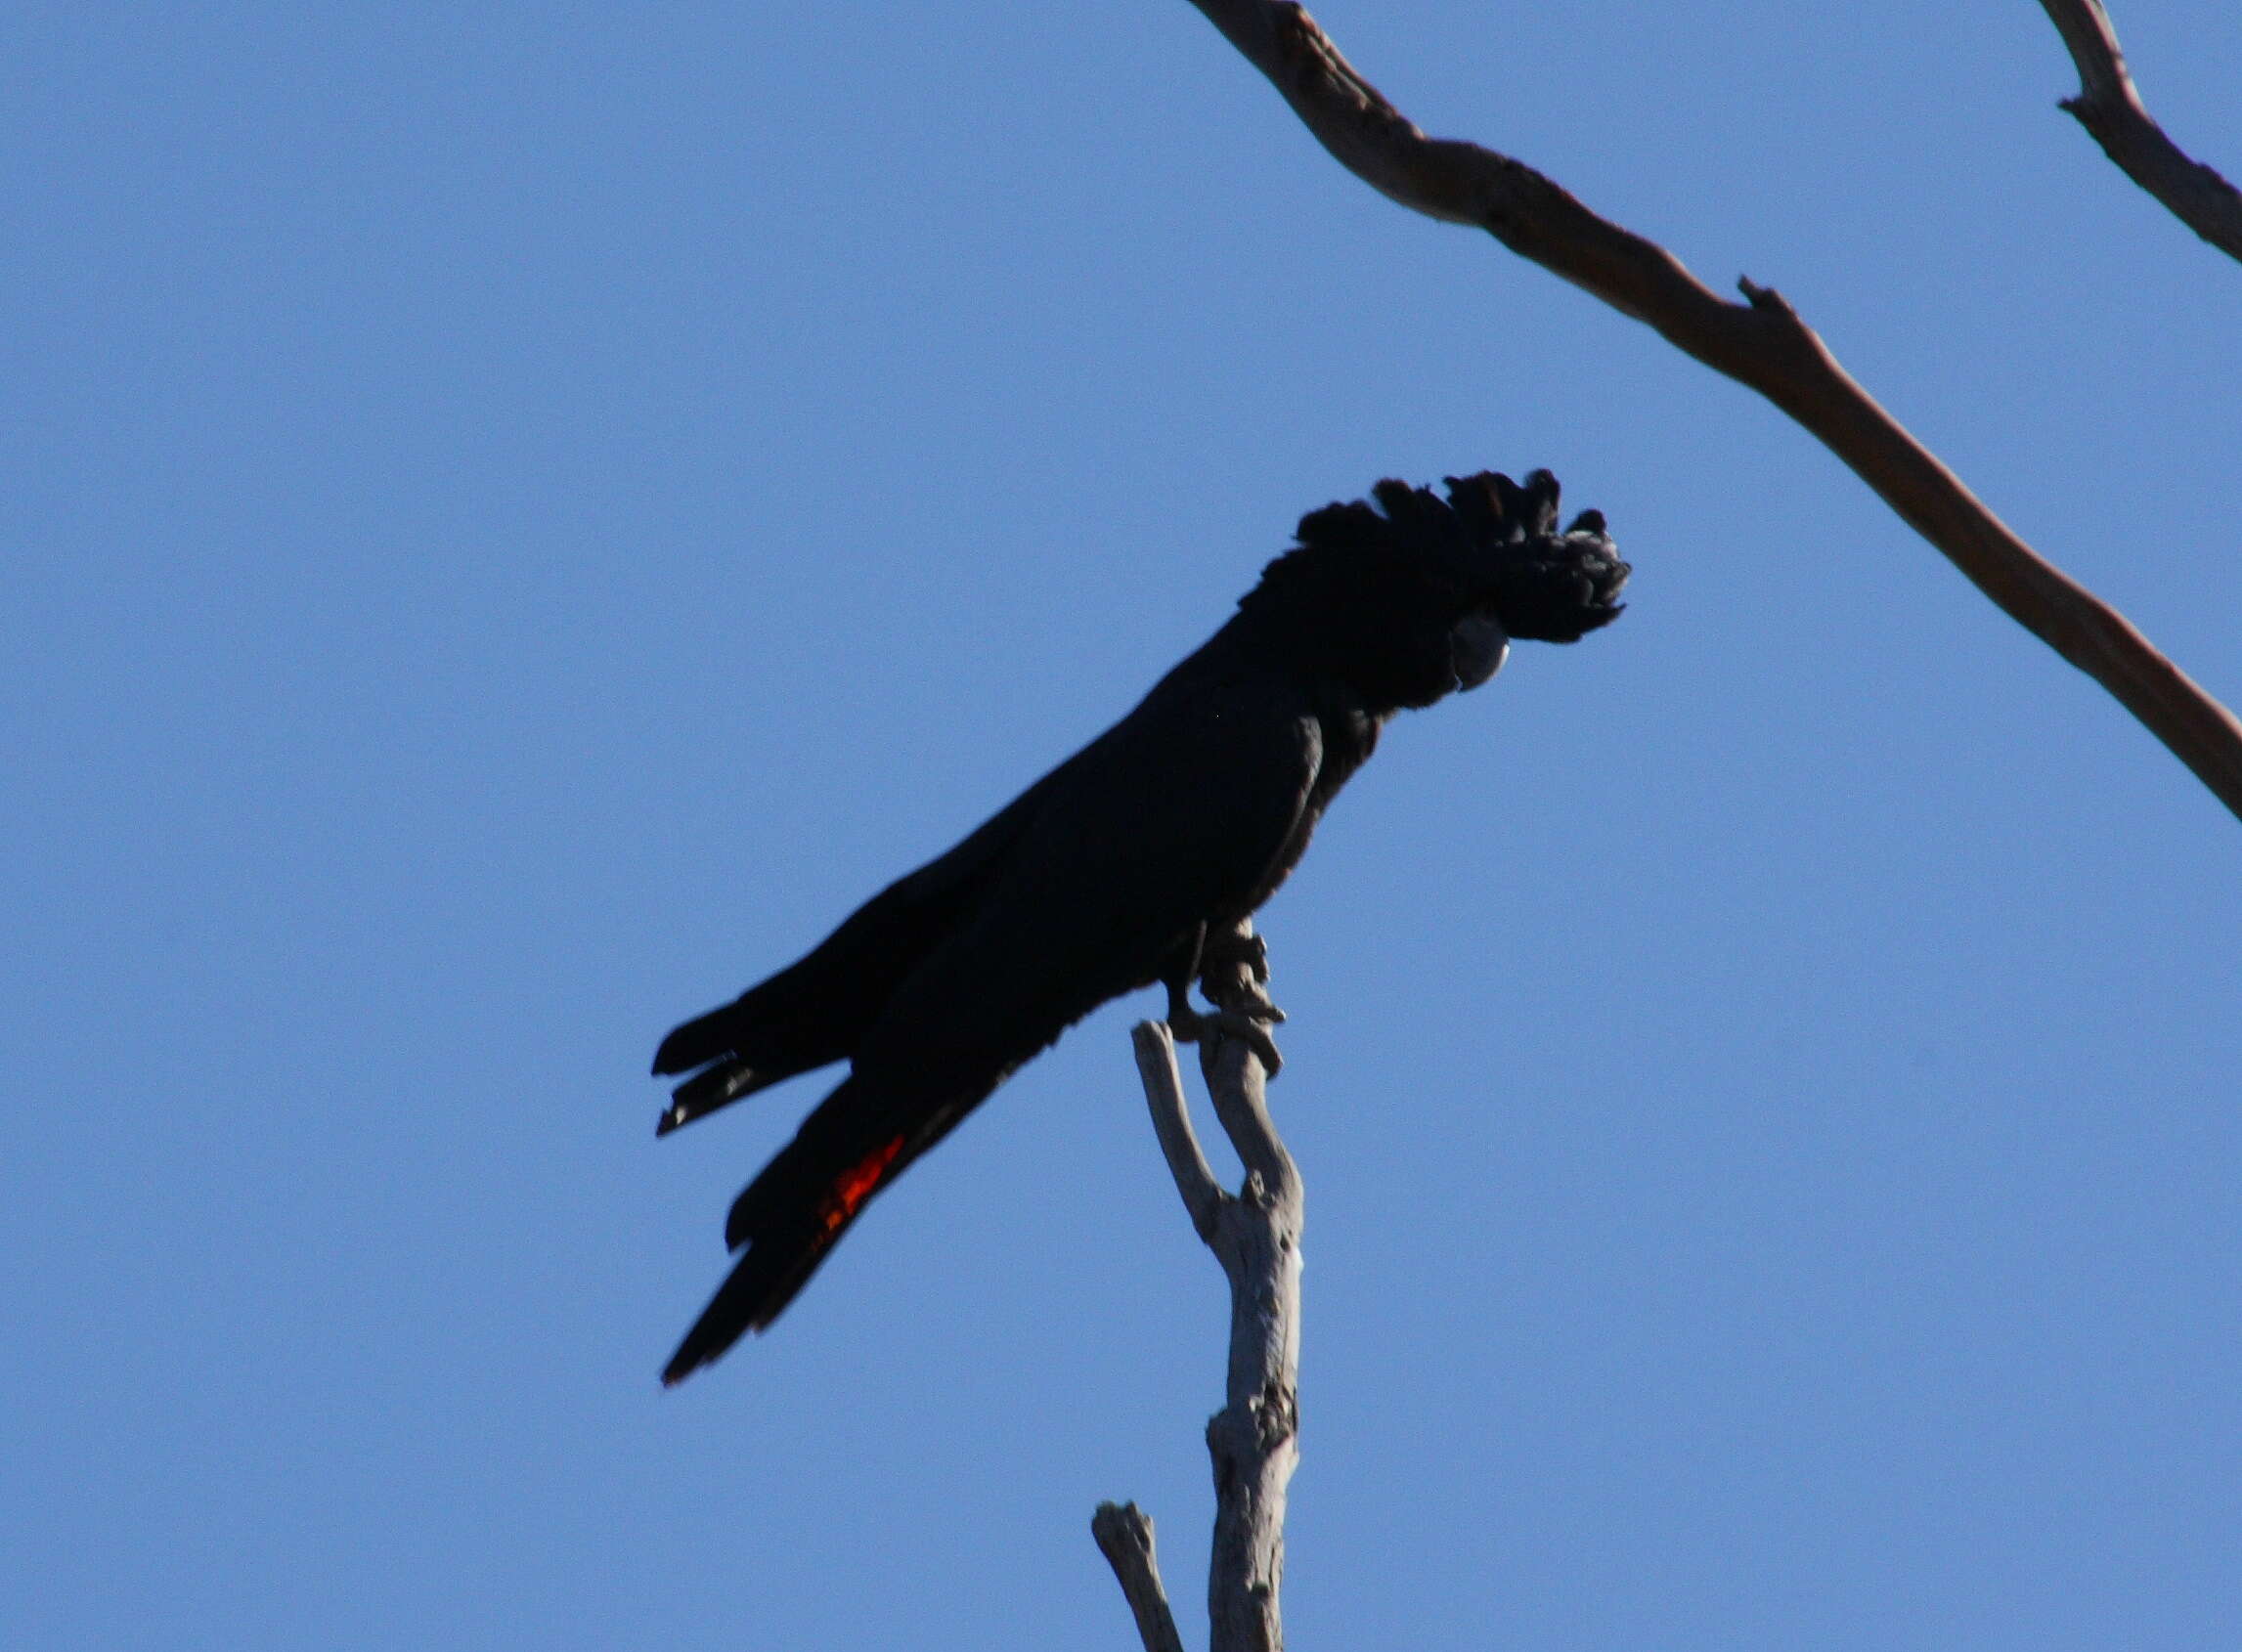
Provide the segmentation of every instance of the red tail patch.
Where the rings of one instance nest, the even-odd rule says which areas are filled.
[[[831,1234],[851,1219],[868,1196],[880,1184],[886,1172],[904,1145],[904,1137],[900,1135],[875,1149],[835,1180],[832,1191],[820,1208],[819,1217],[826,1233]]]

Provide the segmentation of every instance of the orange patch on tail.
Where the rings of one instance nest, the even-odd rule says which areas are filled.
[[[904,1144],[904,1137],[900,1135],[874,1150],[837,1179],[831,1193],[818,1213],[826,1233],[833,1233],[850,1219],[878,1186]]]

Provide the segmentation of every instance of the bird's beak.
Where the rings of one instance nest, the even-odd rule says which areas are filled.
[[[1460,690],[1475,689],[1496,674],[1508,656],[1510,638],[1491,610],[1479,610],[1470,613],[1452,629],[1449,640],[1451,667]]]

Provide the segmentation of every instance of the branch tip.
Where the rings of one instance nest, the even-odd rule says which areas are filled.
[[[1134,1616],[1145,1652],[1182,1652],[1182,1645],[1158,1569],[1152,1521],[1132,1502],[1119,1505],[1107,1500],[1098,1506],[1091,1523],[1092,1538],[1114,1571]]]
[[[2042,0],[2043,7],[2063,40],[2081,79],[2080,95],[2060,100],[2057,107],[2078,119],[2119,169],[2208,243],[2242,261],[2242,194],[2215,169],[2186,155],[2149,114],[2124,58],[2106,9],[2095,0]]]

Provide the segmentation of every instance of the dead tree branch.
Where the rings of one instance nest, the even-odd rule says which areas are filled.
[[[1092,1519],[1092,1537],[1114,1570],[1134,1616],[1145,1652],[1185,1652],[1158,1571],[1152,1521],[1132,1502],[1121,1506],[1110,1501],[1100,1504]]]
[[[2175,144],[2148,113],[2129,70],[2102,0],[2042,0],[2043,6],[2062,37],[2081,77],[2081,95],[2060,101],[2059,107],[2075,116],[2120,169],[2210,244],[2242,261],[2242,194],[2214,168],[2192,159]]]
[[[1440,220],[1483,228],[1506,245],[1649,326],[1684,352],[1764,395],[1820,440],[2007,614],[2102,685],[2173,751],[2231,811],[2242,817],[2242,722],[2151,645],[2123,616],[2034,551],[1844,371],[1821,340],[1774,290],[1740,280],[1744,304],[1719,298],[1664,248],[1595,214],[1554,182],[1517,160],[1467,142],[1429,139],[1351,67],[1304,9],[1275,0],[1192,0],[1245,57],[1269,78],[1315,137],[1347,168],[1404,206]]]
[[[1144,1022],[1132,1034],[1140,1076],[1159,1141],[1195,1230],[1215,1254],[1231,1286],[1231,1319],[1225,1407],[1207,1425],[1217,1505],[1209,1588],[1211,1652],[1279,1652],[1282,1646],[1280,1592],[1288,1486],[1297,1461],[1298,1322],[1303,1194],[1297,1170],[1266,1110],[1262,1063],[1248,1040],[1209,1031],[1201,1045],[1201,1064],[1216,1112],[1247,1172],[1242,1190],[1231,1196],[1216,1182],[1194,1132],[1170,1035],[1164,1023]],[[1174,1647],[1174,1628],[1152,1562],[1150,1522],[1132,1509],[1107,1503],[1099,1510],[1092,1529],[1130,1600],[1147,1652]],[[1234,946],[1202,979],[1208,995],[1224,1009],[1263,1018],[1268,1007],[1248,950]],[[1129,1516],[1142,1523],[1141,1559]],[[1251,946],[1250,923],[1236,936]]]

